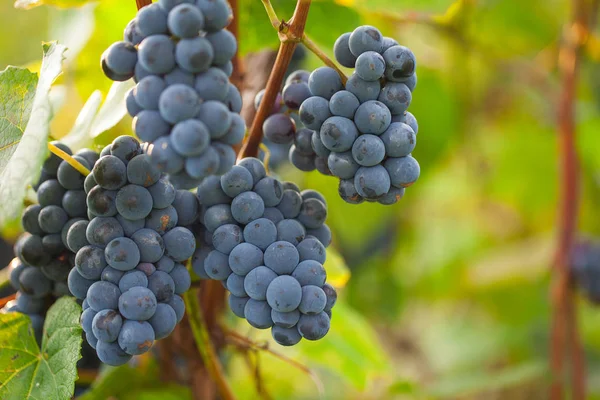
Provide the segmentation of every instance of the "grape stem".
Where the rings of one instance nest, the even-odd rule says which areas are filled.
[[[198,299],[198,290],[188,290],[183,296],[185,302],[187,313],[196,345],[204,364],[208,371],[213,381],[217,385],[221,398],[225,400],[234,400],[235,397],[225,377],[223,369],[207,329],[204,317],[204,313]]]
[[[301,42],[326,65],[331,68],[333,68],[337,72],[341,79],[343,84],[345,85],[348,79],[341,69],[337,66],[335,62],[328,57],[305,33],[302,36]]]
[[[90,174],[90,170],[89,170],[83,165],[67,153],[62,150],[53,144],[48,142],[48,148],[50,152],[51,152],[66,162],[83,175],[86,176]]]
[[[558,142],[559,156],[560,206],[558,220],[558,241],[554,260],[551,293],[552,316],[551,329],[550,367],[552,372],[552,383],[550,389],[550,399],[555,400],[563,399],[565,385],[564,374],[567,369],[567,365],[570,361],[572,399],[585,400],[586,383],[584,354],[578,332],[576,311],[572,278],[569,271],[570,257],[575,237],[577,225],[579,193],[579,162],[576,147],[576,138],[575,105],[577,80],[581,51],[588,38],[592,21],[588,21],[588,11],[584,0],[572,0],[573,15],[572,20],[566,27],[562,45],[559,52],[559,67],[561,74],[562,89],[558,106]],[[566,353],[570,359],[565,362]]]
[[[16,293],[11,295],[10,295],[3,298],[0,298],[0,308],[4,307],[8,302],[15,299],[16,297]]]
[[[293,16],[289,22],[282,21],[281,23],[277,22],[276,26],[280,40],[280,44],[277,56],[266,86],[265,94],[251,126],[249,135],[245,141],[238,155],[238,160],[247,157],[256,157],[258,154],[259,146],[262,140],[262,126],[264,122],[269,115],[271,110],[271,106],[274,102],[281,87],[286,72],[297,44],[302,38],[311,2],[311,0],[298,0],[296,6]],[[269,0],[262,0],[272,23],[278,19],[271,5]]]
[[[151,4],[152,2],[152,0],[136,0],[137,9],[139,10],[144,7]]]

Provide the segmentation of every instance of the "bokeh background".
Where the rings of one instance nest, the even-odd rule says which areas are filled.
[[[259,359],[260,391],[275,399],[474,399],[546,399],[549,376],[549,271],[556,240],[557,190],[557,103],[559,99],[558,49],[565,24],[570,14],[570,2],[563,0],[313,0],[306,32],[330,56],[335,38],[361,24],[370,24],[412,49],[418,59],[418,82],[410,109],[419,121],[418,144],[413,154],[421,164],[421,177],[396,207],[386,207],[376,204],[347,205],[338,197],[336,180],[316,173],[303,174],[284,164],[276,172],[284,178],[325,193],[329,204],[328,222],[334,234],[334,254],[329,255],[333,279],[341,287],[329,335],[317,343],[303,343],[292,349],[273,348],[312,369],[318,380],[267,353],[250,353]],[[39,69],[42,41],[56,40],[69,46],[64,73],[53,89],[55,114],[51,134],[56,139],[70,131],[85,101],[97,89],[106,95],[111,85],[99,68],[100,54],[113,42],[121,39],[123,28],[136,12],[134,0],[103,0],[96,3],[70,0],[77,8],[58,8],[44,5],[28,10],[16,10],[11,1],[0,2],[0,69],[10,64]],[[579,228],[582,236],[599,234],[600,166],[600,37],[597,30],[583,50],[577,100],[577,146],[581,157],[582,191]],[[240,55],[278,46],[277,37],[259,0],[240,0]],[[589,370],[590,399],[600,399],[600,311],[578,298],[581,329]],[[229,379],[239,399],[257,399],[257,368],[249,369],[244,355],[227,349],[221,354]],[[108,383],[105,394],[118,398],[144,398],[142,387],[132,393],[134,374],[128,383]],[[129,117],[95,140],[100,145],[119,135],[132,133]],[[255,341],[268,340],[268,333],[258,332],[226,315],[227,322]],[[277,0],[272,3],[281,17],[291,17],[294,0]],[[160,389],[164,399],[190,398],[186,388]],[[20,233],[18,223],[2,232],[8,244]],[[311,69],[321,65],[317,58],[308,53],[301,67]],[[5,261],[13,257],[7,247],[0,252]]]

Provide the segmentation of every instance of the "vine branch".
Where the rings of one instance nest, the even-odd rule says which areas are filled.
[[[584,0],[573,0],[573,13],[572,22],[566,27],[562,45],[559,52],[559,63],[562,85],[558,110],[558,131],[560,195],[560,203],[558,225],[558,241],[554,261],[554,277],[552,285],[552,313],[550,363],[552,374],[552,382],[550,390],[551,400],[561,400],[564,394],[565,353],[568,353],[572,367],[571,372],[572,399],[583,400],[585,396],[585,361],[577,326],[577,318],[569,269],[569,262],[576,232],[579,194],[579,178],[578,174],[579,164],[575,140],[576,133],[575,110],[576,88],[581,49],[588,36],[588,19]]]
[[[59,148],[53,144],[49,142],[48,145],[48,150],[66,162],[83,175],[86,176],[90,174],[90,170],[89,170],[83,165],[75,159],[70,155]]]

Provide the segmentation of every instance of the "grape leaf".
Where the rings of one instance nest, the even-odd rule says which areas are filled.
[[[90,0],[16,0],[14,4],[14,8],[26,9],[30,9],[39,6],[44,5],[48,5],[55,6],[63,8],[72,7],[78,7],[90,2]]]
[[[350,278],[351,273],[344,259],[336,250],[331,247],[327,248],[327,258],[324,266],[326,270],[327,274],[327,281],[336,288],[340,288],[344,287]]]
[[[0,205],[0,228],[9,221],[17,217],[22,208],[27,186],[34,183],[39,175],[42,163],[47,153],[46,143],[49,133],[49,124],[51,117],[51,106],[49,98],[49,93],[51,85],[61,72],[63,57],[67,47],[54,43],[43,44],[43,51],[44,55],[37,87],[30,109],[30,115],[26,128],[22,130],[23,119],[19,117],[17,121],[22,125],[15,125],[15,109],[0,109],[0,120],[12,121],[15,126],[11,130],[14,143],[10,147],[17,147],[9,154],[1,154],[0,158],[5,159],[0,165],[0,197],[3,201]],[[10,95],[13,85],[1,86],[0,103]],[[14,129],[20,129],[23,133],[19,142]],[[28,108],[21,105],[22,113],[24,117]],[[24,95],[21,97],[28,99],[30,95]],[[12,70],[8,68],[5,73]],[[22,74],[14,76],[26,76]],[[4,135],[1,129],[0,134]],[[29,83],[26,88],[30,88]],[[12,102],[12,107],[16,106]],[[6,147],[7,143],[2,146]]]
[[[26,315],[18,313],[0,314],[0,396],[3,400],[22,399],[67,399],[72,397],[74,390],[74,383],[77,378],[76,362],[80,357],[80,348],[82,339],[79,318],[82,309],[72,298],[62,297],[48,311],[44,328],[41,352],[36,342],[29,319]]]

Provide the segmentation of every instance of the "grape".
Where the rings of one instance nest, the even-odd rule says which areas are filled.
[[[360,165],[369,167],[377,165],[386,157],[386,148],[383,141],[377,136],[369,134],[365,134],[358,137],[352,148],[352,155],[355,161]]]
[[[245,135],[246,127],[244,119],[238,114],[234,113],[230,115],[232,118],[231,125],[228,131],[224,136],[220,138],[220,141],[225,144],[231,145],[231,146],[239,144],[243,139]]]
[[[175,197],[172,204],[176,210],[178,214],[178,226],[186,226],[190,225],[195,222],[198,217],[199,213],[199,207],[198,200],[194,194],[190,192],[180,190],[176,192]]]
[[[318,172],[319,172],[324,175],[333,176],[332,172],[330,171],[328,166],[327,163],[328,162],[327,158],[321,157],[316,157],[315,160],[315,166]]]
[[[329,100],[333,94],[343,89],[343,85],[340,77],[336,70],[330,67],[319,67],[311,73],[308,81],[308,85],[312,94]]]
[[[225,105],[218,101],[210,100],[205,102],[201,105],[197,114],[197,118],[203,122],[208,127],[211,138],[216,139],[225,135],[231,126],[232,120],[231,114]]]
[[[129,220],[120,215],[117,215],[116,218],[122,227],[126,237],[130,237],[136,232],[141,229],[145,226],[145,219]]]
[[[326,293],[319,287],[314,285],[307,285],[302,287],[302,300],[297,308],[304,314],[310,314],[314,315],[323,312],[327,302]]]
[[[165,35],[153,35],[144,39],[140,44],[138,48],[138,58],[140,66],[141,66],[152,74],[164,74],[170,72],[175,66],[175,46],[170,37]]]
[[[360,105],[355,114],[354,121],[358,129],[363,133],[370,133],[378,135],[384,132],[389,126],[391,122],[391,115],[389,109],[382,103],[378,101],[367,101]]]
[[[215,149],[211,146],[199,156],[189,158],[186,160],[185,169],[190,176],[197,178],[201,178],[208,175],[216,173],[218,171],[220,164],[219,156]]]
[[[329,109],[332,115],[337,116],[353,119],[356,111],[360,104],[360,103],[356,96],[352,93],[346,90],[342,90],[335,93],[331,98],[329,102]]]
[[[274,101],[274,103],[270,113],[271,114],[279,113],[281,110],[283,104],[283,100],[282,96],[280,92],[278,92]],[[266,92],[266,89],[261,89],[256,95],[254,99],[254,107],[257,112],[259,108],[264,96]]]
[[[178,321],[177,316],[174,309],[170,305],[162,303],[158,303],[155,314],[148,320],[154,331],[156,340],[162,339],[170,335],[173,331]]]
[[[170,125],[161,117],[160,112],[148,110],[143,110],[137,114],[133,120],[132,126],[135,133],[142,141],[149,142],[153,142],[162,136],[168,135],[170,131]]]
[[[410,90],[406,84],[390,82],[383,87],[378,97],[379,101],[386,105],[390,111],[392,115],[401,115],[406,111],[410,104],[412,99],[412,95]]]
[[[226,284],[226,288],[234,295],[240,297],[246,297],[247,295],[244,286],[244,282],[245,280],[243,276],[240,276],[232,272],[227,279]]]
[[[315,158],[314,154],[312,155],[305,155],[298,151],[295,145],[292,145],[289,152],[289,158],[291,163],[297,168],[302,171],[309,172],[315,170]]]
[[[160,180],[161,173],[152,162],[150,156],[146,154],[141,154],[132,158],[127,167],[127,176],[130,183],[148,188],[148,187],[153,185]]]
[[[167,256],[163,256],[156,264],[156,270],[164,272],[169,273],[172,271],[175,266],[175,262],[169,257]]]
[[[149,75],[140,80],[134,89],[134,94],[136,102],[144,109],[149,110],[158,110],[159,104],[159,98],[162,92],[166,89],[167,85],[163,79],[155,75]]]
[[[222,189],[225,194],[233,198],[242,193],[252,190],[253,184],[253,178],[250,172],[246,168],[236,165],[231,168],[231,170],[224,174],[220,179]]]
[[[118,302],[118,307],[121,314],[126,318],[131,320],[142,321],[146,320],[152,317],[156,311],[157,303],[155,296],[150,289],[141,287],[134,287],[120,295]]]
[[[242,109],[243,100],[241,94],[239,90],[236,86],[229,82],[228,88],[229,87],[226,98],[225,98],[224,102],[227,106],[231,112],[240,113]],[[233,67],[230,61],[228,64],[225,64],[230,66],[230,70],[226,74],[230,77],[232,72]]]
[[[106,281],[112,283],[119,286],[119,282],[125,273],[124,271],[120,271],[113,268],[109,266],[108,266],[102,271],[101,278],[102,281]]]
[[[97,313],[97,312],[92,309],[91,309],[88,304],[88,308],[84,310],[83,311],[80,318],[80,322],[84,331],[87,333],[92,331],[92,326],[93,320]]]
[[[275,325],[284,328],[291,328],[295,326],[300,318],[300,314],[298,310],[294,310],[289,312],[280,312],[273,309],[271,312],[271,317]]]
[[[384,165],[391,179],[391,184],[396,187],[400,188],[403,187],[407,187],[413,184],[418,178],[420,174],[420,167],[417,160],[410,156],[405,157],[395,158],[390,158],[385,161]]]
[[[391,183],[390,179],[390,175],[382,165],[378,165],[371,167],[361,167],[355,175],[354,184],[358,193],[364,198],[375,199],[383,195],[389,191]]]
[[[177,44],[175,50],[175,60],[180,67],[190,72],[197,73],[208,70],[213,61],[214,55],[213,49],[209,41],[203,37],[181,39]]]
[[[304,226],[296,220],[290,219],[285,219],[277,224],[277,232],[278,230],[277,240],[281,242],[282,241],[289,242],[295,246],[299,244],[306,236],[306,232]]]
[[[124,322],[118,337],[118,341],[119,345],[127,354],[136,355],[142,354],[148,351],[152,345],[155,339],[155,334],[151,325],[145,321],[126,321]]]
[[[300,193],[300,189],[296,183],[289,181],[285,181],[284,180],[283,185],[284,190],[291,190]]]
[[[142,186],[132,184],[128,184],[119,190],[116,197],[116,207],[120,215],[131,220],[135,220],[145,218],[149,215],[152,209],[152,197],[147,189]]]
[[[226,224],[234,224],[235,221],[232,215],[231,207],[226,204],[218,204],[207,209],[204,215],[204,225],[208,231],[213,232],[220,226]]]
[[[149,71],[142,66],[141,62],[138,62],[135,67],[134,76],[133,80],[134,80],[135,84],[145,77],[152,75],[153,75],[153,73]],[[113,78],[109,77],[109,78],[114,80]],[[138,56],[139,58],[139,54],[138,52]]]
[[[158,262],[165,252],[165,245],[162,237],[155,231],[145,228],[139,230],[132,235],[131,238],[137,246],[140,252],[140,261],[149,263]]]
[[[353,204],[359,204],[364,201],[363,197],[359,194],[355,187],[354,183],[354,179],[341,179],[338,188],[338,192],[341,198],[348,203]]]
[[[234,35],[227,30],[223,29],[207,34],[206,38],[212,46],[212,48],[217,50],[214,54],[213,64],[219,66],[224,65],[230,61],[234,57],[237,50],[237,41]]]
[[[258,329],[265,329],[270,328],[273,324],[271,317],[271,308],[266,301],[260,301],[252,299],[249,299],[245,305],[244,310],[244,316],[247,320],[250,325]]]
[[[313,96],[304,101],[300,107],[299,111],[300,119],[307,129],[318,130],[322,127],[321,126],[331,115],[329,108],[329,101],[319,96]]]
[[[171,205],[174,201],[176,197],[176,191],[172,185],[167,178],[160,178],[157,182],[147,188],[152,197],[153,203],[153,207],[157,209],[161,209],[166,208]],[[130,237],[130,234],[126,235]]]
[[[127,93],[125,99],[126,107],[128,114],[134,117],[140,113],[143,109],[137,102],[135,99],[134,92],[135,92],[135,88],[131,88]]]
[[[186,292],[190,288],[191,284],[191,278],[189,273],[184,265],[180,264],[176,264],[173,270],[171,271],[170,275],[173,280],[175,284],[175,294],[182,294]]]
[[[324,311],[320,313],[315,315],[301,315],[300,319],[297,325],[298,332],[302,335],[302,337],[308,340],[318,340],[324,337],[328,333],[330,326],[330,319]]]
[[[42,244],[46,252],[52,256],[57,256],[61,254],[66,248],[62,241],[60,234],[56,233],[57,234],[51,234],[45,235],[42,239]]]
[[[169,12],[174,8],[179,5],[182,4],[194,4],[196,0],[158,0],[158,2],[157,2],[164,11]]]
[[[123,320],[120,314],[113,310],[106,309],[98,312],[94,317],[91,325],[94,336],[99,340],[105,342],[112,342],[116,341],[123,324]]]
[[[234,273],[240,276],[244,276],[257,267],[263,265],[263,252],[256,246],[252,244],[244,242],[236,246],[229,255],[228,262],[231,269]]]
[[[20,254],[20,258],[27,264],[34,266],[42,266],[46,264],[50,261],[50,256],[45,253],[42,240],[40,236],[34,235],[27,235],[23,240],[21,247]],[[19,252],[16,253],[19,255]]]
[[[314,229],[307,229],[307,236],[313,236],[326,247],[330,245],[332,240],[332,236],[330,228],[325,224],[324,224],[318,228]]]
[[[97,281],[89,287],[86,298],[91,308],[97,311],[105,309],[117,309],[121,292],[117,286],[117,285],[107,281]]]
[[[109,343],[101,341],[98,341],[95,348],[99,359],[104,363],[113,366],[117,366],[125,364],[132,358],[132,356],[124,352],[119,345],[115,342]]]
[[[137,28],[142,35],[147,36],[166,33],[168,32],[167,21],[167,13],[157,4],[151,4],[139,10],[137,17]]]
[[[285,86],[298,82],[303,82],[307,83],[310,76],[310,71],[304,70],[296,70],[289,74],[290,75],[286,78],[285,85]],[[296,49],[300,49],[299,45]]]
[[[255,300],[266,300],[267,289],[269,285],[278,275],[270,269],[264,266],[260,266],[251,270],[244,278],[244,283],[243,285],[245,293],[251,298]]]
[[[282,198],[280,202],[277,206],[277,208],[282,214],[283,218],[293,218],[297,217],[300,211],[302,204],[302,198],[299,192],[292,190],[286,189],[288,190],[284,190]]]
[[[334,175],[342,179],[349,179],[353,178],[356,172],[360,166],[354,159],[351,151],[347,151],[342,153],[337,153],[333,152],[329,154],[328,161],[328,166],[332,173]],[[355,143],[363,137],[360,136]]]
[[[111,152],[112,144],[108,144],[108,145],[104,147],[100,153],[100,158],[101,158],[107,155],[110,155]]]
[[[295,268],[297,269],[304,261],[308,261],[312,260],[322,264],[326,261],[326,255],[325,244],[321,242],[318,238],[306,238],[296,246],[299,253],[301,263]],[[327,245],[330,243],[328,241]]]
[[[221,70],[219,68],[211,67],[207,71],[197,75],[195,79],[195,83],[193,85],[201,98],[205,101],[212,100],[223,101],[226,99],[229,88],[229,80],[227,75]]]
[[[331,311],[337,300],[337,293],[334,287],[327,283],[325,283],[322,288],[322,289],[325,293],[327,298],[326,306],[325,307],[325,311]]]
[[[156,267],[151,263],[147,263],[141,262],[136,268],[136,269],[146,274],[147,277],[151,276],[155,271],[156,273]]]
[[[23,212],[21,220],[24,230],[34,235],[38,235],[43,234],[38,222],[38,218],[42,205],[30,205]]]
[[[84,185],[84,190],[87,195],[91,189],[97,185],[97,183],[95,180],[93,173],[91,173],[85,178]]]
[[[266,177],[262,179],[255,185],[254,190],[263,200],[266,207],[270,207],[277,206],[280,202],[283,196],[283,188],[281,183],[277,180],[271,177]]]
[[[204,247],[197,248],[192,258],[192,268],[196,275],[202,279],[209,279],[211,278],[207,275],[204,267],[206,259],[211,250],[208,246],[202,246]]]
[[[177,212],[174,207],[168,206],[167,208],[161,209],[153,209],[150,213],[146,218],[144,227],[150,229],[157,231],[159,234],[163,235],[164,234],[176,226],[178,222],[178,216]]]
[[[356,67],[356,72],[360,77],[366,81],[378,81],[383,75],[385,71],[386,65],[382,55],[374,51],[366,51],[358,56],[355,67]]]
[[[62,206],[65,211],[70,218],[79,217],[86,217],[86,193],[82,190],[68,190],[63,197],[62,202]]]
[[[270,116],[264,121],[262,129],[265,137],[274,143],[279,144],[287,144],[293,141],[296,128],[294,121],[287,115],[282,113],[278,113]]]
[[[229,255],[234,248],[241,243],[243,239],[242,234],[242,230],[238,225],[230,224],[225,224],[227,225],[222,225],[213,232],[212,242],[215,249],[225,254]]]
[[[158,302],[168,302],[172,298],[176,291],[176,286],[174,280],[168,273],[161,271],[156,271],[147,278],[147,286],[154,294]],[[187,271],[184,272],[187,274]]]
[[[205,272],[211,279],[220,280],[227,279],[232,272],[228,262],[228,256],[216,250],[212,250],[208,255],[204,263]]]
[[[92,212],[95,216],[106,217],[111,217],[117,215],[117,208],[115,202],[117,194],[116,190],[109,190],[105,189],[100,186],[96,186],[90,190],[86,199],[86,204],[90,212]]]
[[[315,199],[319,200],[325,205],[327,205],[327,202],[324,196],[319,192],[315,190],[309,189],[307,189],[300,192],[303,201],[310,199]]]
[[[18,291],[19,287],[19,276],[27,266],[21,262],[18,258],[14,258],[9,265],[10,275],[9,275],[12,288]],[[262,262],[262,252],[261,254],[261,264]]]
[[[247,297],[238,297],[232,294],[230,294],[228,300],[230,308],[234,314],[235,315],[240,318],[244,318],[244,312],[246,304],[249,300],[249,298]]]
[[[82,150],[77,151],[76,155],[77,155],[84,158],[88,164],[88,165],[92,166],[96,163],[99,158],[99,154],[95,151],[87,148],[80,149]]]
[[[89,333],[86,332],[85,335],[86,341],[89,345],[91,348],[95,350],[97,348],[98,340],[91,332]],[[99,358],[97,355],[96,358],[97,356],[99,360]]]
[[[169,301],[165,303],[169,305],[174,309],[177,317],[177,323],[179,323],[182,319],[184,315],[185,311],[185,305],[182,298],[178,295],[174,295],[172,299]]]
[[[233,17],[231,8],[226,0],[198,0],[197,5],[201,10],[205,17],[205,30],[209,32],[217,31],[226,27],[230,22]]]
[[[380,83],[377,81],[366,81],[361,78],[355,73],[350,76],[350,77],[346,83],[346,90],[354,94],[361,103],[371,100],[377,100],[381,90]]]
[[[301,105],[303,101],[304,101],[312,95],[311,91],[307,82],[301,81],[297,81],[295,82],[286,83],[286,84],[282,92],[282,97],[285,105],[291,109],[297,110]]]
[[[169,11],[168,18],[168,27],[170,32],[174,35],[181,38],[192,38],[198,35],[198,34],[204,27],[204,16],[200,10],[196,6],[189,4],[180,4]]]
[[[16,307],[18,311],[29,315],[42,312],[45,307],[45,299],[37,299],[30,296],[21,292],[17,292],[16,299]]]
[[[114,239],[109,243],[105,249],[105,254],[106,262],[112,267],[119,270],[126,271],[134,269],[140,261],[140,252],[135,242],[128,238],[123,237]]]
[[[137,49],[130,43],[123,41],[116,42],[109,46],[107,50],[102,54],[101,58],[106,67],[115,74],[125,77],[126,80],[132,77],[134,73],[134,69],[138,59]]]
[[[302,290],[300,285],[296,279],[287,275],[282,275],[274,279],[268,286],[266,295],[268,304],[275,310],[281,312],[289,312],[295,310],[301,302],[302,294]]]
[[[315,131],[312,136],[311,140],[311,144],[314,151],[317,156],[322,157],[328,157],[330,153],[330,150],[322,143],[320,132],[316,131]]]
[[[134,271],[129,271],[124,274],[120,280],[118,284],[119,288],[121,292],[125,292],[133,287],[148,287],[148,278],[144,272],[137,270],[132,270]]]
[[[197,196],[200,203],[205,207],[210,207],[218,204],[229,203],[231,200],[223,191],[220,178],[216,176],[209,176],[202,182],[198,188],[197,192]]]
[[[401,79],[409,77],[415,72],[416,66],[416,59],[411,50],[403,46],[397,45],[389,48],[382,54],[386,64],[385,76],[388,80],[397,82],[403,80]]]
[[[40,227],[44,232],[49,233],[59,233],[67,222],[69,218],[67,214],[64,209],[58,206],[54,205],[50,205],[43,208],[40,212],[38,216],[38,222]]]
[[[285,328],[281,326],[274,326],[271,331],[273,339],[279,344],[283,346],[292,346],[300,342],[302,338],[298,331],[295,327],[291,328]]]
[[[312,148],[312,138],[314,131],[304,128],[299,128],[296,132],[294,139],[294,143],[295,147],[299,153],[305,155],[310,156],[315,154]]]
[[[351,33],[349,32],[340,36],[336,41],[333,48],[335,58],[342,66],[350,68],[354,68],[357,58],[350,50],[349,45],[349,40]]]
[[[198,114],[202,101],[193,89],[188,86],[181,84],[174,84],[165,89],[160,96],[159,101],[159,111],[162,117],[168,122],[174,124],[193,117]]]
[[[50,179],[40,184],[40,185],[37,191],[37,195],[38,201],[41,207],[45,207],[51,205],[55,205],[60,206],[62,203],[62,199],[66,191],[62,185],[55,179]],[[35,233],[37,232],[30,231],[30,233]]]
[[[386,131],[381,135],[381,139],[385,147],[385,152],[388,157],[404,157],[409,155],[414,149],[416,145],[416,137],[413,130],[409,125],[402,123],[392,123]]]
[[[164,75],[164,80],[167,85],[179,84],[183,84],[189,86],[193,86],[195,79],[195,75],[188,71],[186,71],[179,67],[175,67],[172,71]]]
[[[117,156],[108,155],[100,158],[94,167],[92,171],[95,180],[100,187],[107,190],[115,190],[120,188],[127,183],[127,170],[125,164]]]
[[[237,165],[247,169],[251,174],[253,178],[253,183],[256,184],[261,180],[266,177],[266,171],[264,166],[262,162],[256,158],[249,157],[241,160]]]
[[[373,51],[380,53],[383,47],[383,37],[379,30],[372,26],[365,25],[357,28],[351,33],[348,39],[348,46],[352,54],[357,57],[368,51]]]
[[[101,248],[87,245],[79,250],[75,258],[75,265],[79,273],[83,278],[91,280],[99,280],[107,264],[104,252]]]
[[[404,81],[404,84],[407,86],[411,93],[413,92],[416,87],[417,83],[417,76],[416,72]]]
[[[293,271],[292,276],[299,282],[301,286],[313,285],[320,288],[325,284],[326,278],[326,271],[321,263],[313,260],[306,260],[299,263],[295,270]],[[306,312],[301,310],[302,312]],[[324,247],[323,252],[324,254]]]
[[[60,165],[57,172],[57,178],[59,183],[66,189],[79,189],[83,187],[85,176],[78,171],[65,161],[63,161]],[[91,167],[84,158],[78,155],[72,157],[86,168],[90,169]]]
[[[402,188],[391,187],[388,193],[377,199],[377,200],[380,204],[387,205],[392,205],[399,201],[404,195],[406,189]]]
[[[264,254],[264,264],[275,272],[280,275],[289,274],[295,269],[299,261],[299,255],[297,250],[293,244],[285,241],[276,241],[268,246]]]
[[[86,298],[87,292],[89,288],[94,282],[93,280],[89,280],[82,277],[76,268],[73,268],[69,274],[68,279],[68,284],[70,292],[78,299],[82,300],[82,299]]]
[[[184,159],[179,154],[175,152],[168,138],[164,136],[157,139],[153,144],[149,153],[152,161],[158,168],[167,173],[173,174],[181,171],[184,165]]]
[[[358,132],[352,120],[342,117],[335,116],[327,119],[323,124],[320,130],[320,138],[327,149],[337,152],[343,152],[349,150],[354,142],[358,135]]]
[[[42,298],[50,294],[52,287],[51,281],[46,278],[39,268],[26,268],[21,273],[19,277],[19,290],[23,293],[35,299]]]
[[[300,213],[297,219],[308,229],[314,229],[318,228],[323,225],[326,219],[327,215],[327,208],[325,204],[321,201],[314,198],[310,198],[303,201]]]

